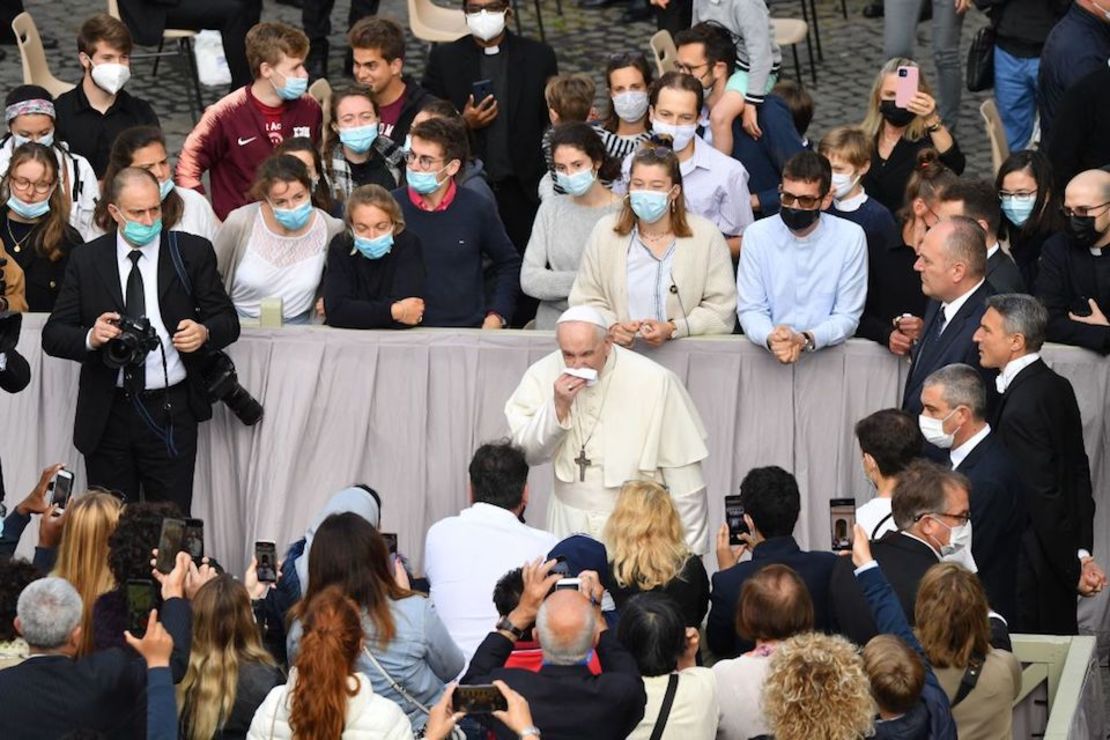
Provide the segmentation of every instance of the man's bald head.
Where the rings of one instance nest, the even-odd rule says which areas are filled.
[[[141,192],[152,187],[160,199],[159,181],[147,170],[133,167],[128,167],[118,171],[108,186],[107,195],[109,204],[118,204],[121,197],[127,197],[133,189]]]
[[[1096,169],[1084,171],[1078,174],[1068,183],[1065,193],[1065,205],[1072,207],[1083,205],[1090,207],[1110,201],[1110,172]],[[1085,200],[1081,203],[1077,201],[1074,205],[1070,202],[1073,197]]]
[[[944,303],[949,302],[966,293],[985,277],[986,269],[986,251],[985,232],[976,221],[965,216],[953,216],[941,221],[926,234],[919,249],[915,268],[922,276],[922,291],[928,296]]]
[[[1073,238],[1079,240],[1083,246],[1105,248],[1110,246],[1110,172],[1102,170],[1087,170],[1076,175],[1069,183],[1065,191],[1064,205],[1070,214],[1074,214],[1069,219],[1069,229]]]
[[[545,662],[554,665],[575,665],[584,663],[596,642],[597,622],[596,610],[586,597],[576,590],[566,589],[556,591],[544,601],[539,610],[536,621],[536,630],[543,652]]]

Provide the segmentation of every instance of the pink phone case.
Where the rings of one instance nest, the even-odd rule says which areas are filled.
[[[901,66],[897,68],[897,83],[895,99],[895,105],[900,108],[908,108],[909,104],[913,97],[918,91],[918,87],[919,71],[917,67]]]

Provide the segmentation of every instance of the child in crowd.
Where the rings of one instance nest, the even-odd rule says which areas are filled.
[[[864,230],[870,253],[897,244],[898,234],[894,218],[886,207],[866,195],[861,181],[869,170],[874,147],[873,141],[859,127],[841,126],[830,131],[821,140],[818,146],[818,152],[829,160],[832,169],[833,213],[857,224]]]
[[[545,87],[544,94],[552,127],[546,130],[542,139],[542,148],[548,171],[545,181],[540,183],[540,189],[545,197],[548,192],[547,179],[551,181],[551,186],[556,194],[566,194],[557,182],[551,146],[551,137],[555,126],[561,123],[574,122],[587,122],[596,117],[593,105],[596,88],[595,84],[589,76],[582,74],[557,75],[550,79]]]
[[[781,51],[775,40],[767,5],[764,0],[693,0],[693,24],[705,21],[718,23],[730,32],[737,46],[736,70],[729,78],[725,94],[710,112],[711,142],[716,149],[729,155],[733,154],[733,120],[742,115],[743,130],[757,140],[762,134],[757,122],[757,107],[774,86],[781,64]]]

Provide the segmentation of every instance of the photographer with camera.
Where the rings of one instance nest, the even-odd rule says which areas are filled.
[[[127,168],[119,171],[105,189],[108,211],[118,228],[73,252],[56,305],[41,334],[45,353],[82,363],[73,443],[85,456],[89,484],[121,491],[132,501],[139,500],[140,486],[146,501],[173,501],[186,513],[191,509],[198,422],[212,418],[210,366],[226,356],[217,351],[237,340],[240,328],[236,312],[218,277],[214,252],[209,241],[188,233],[162,231],[160,190],[157,180],[146,170]],[[219,368],[219,392],[246,394],[237,383],[229,389],[227,367]]]

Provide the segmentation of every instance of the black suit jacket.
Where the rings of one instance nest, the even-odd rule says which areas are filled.
[[[830,575],[838,557],[830,552],[802,552],[793,536],[767,538],[753,549],[751,559],[714,574],[710,596],[711,605],[706,628],[708,646],[716,658],[731,658],[752,649],[754,645],[745,641],[735,633],[735,612],[741,590],[745,582],[763,567],[773,564],[784,564],[795,570],[806,584],[813,603],[816,629],[822,631],[829,628],[829,587]]]
[[[980,367],[978,349],[972,338],[986,309],[985,300],[995,292],[989,282],[984,282],[963,304],[941,334],[937,337],[938,321],[942,319],[940,301],[930,300],[925,312],[922,336],[913,351],[911,367],[907,380],[901,408],[914,415],[920,414],[922,409],[920,398],[925,379],[936,370],[953,363],[963,363],[979,369],[988,391],[988,407],[993,408],[996,397],[994,380],[998,371]]]
[[[972,555],[979,569],[978,575],[986,591],[991,607],[1013,624],[1016,616],[1016,565],[1021,547],[1021,538],[1028,525],[1025,484],[1018,465],[997,433],[992,431],[969,452],[956,469],[971,480],[970,508],[973,531]]]
[[[923,542],[900,532],[888,532],[884,537],[871,543],[873,557],[879,564],[894,590],[911,626],[914,624],[914,607],[919,583],[927,570],[940,561],[935,551]],[[834,566],[830,583],[832,629],[862,646],[878,633],[871,611],[854,574],[854,566],[850,558],[838,558]]]
[[[1110,293],[1100,291],[1096,279],[1095,257],[1087,249],[1074,244],[1067,234],[1059,233],[1046,240],[1042,249],[1034,292],[1050,314],[1046,335],[1049,341],[1087,348],[1105,355],[1110,353],[1110,328],[1082,323],[1068,318],[1069,311],[1085,316],[1089,311],[1087,300],[1094,299],[1105,314],[1110,311]]]
[[[646,695],[638,668],[634,659],[615,637],[612,630],[605,630],[599,639],[596,651],[603,672],[595,677],[585,665],[565,666],[544,665],[539,672],[503,667],[513,648],[513,643],[501,634],[494,632],[487,636],[475,653],[460,684],[487,684],[496,679],[503,680],[528,700],[535,725],[543,730],[543,736],[552,740],[625,740],[643,717]],[[518,736],[494,720],[489,720],[499,739],[514,740]]]
[[[549,78],[558,74],[556,55],[549,45],[507,32],[500,45],[501,53],[508,56],[508,101],[499,101],[499,115],[508,115],[509,153],[515,168],[515,174],[530,194],[534,194],[546,167],[541,146],[544,131],[550,124],[544,89]],[[480,55],[484,52],[469,34],[451,43],[433,45],[421,85],[432,95],[448,100],[461,112],[472,92],[472,84],[482,79],[480,69]],[[478,136],[474,154],[483,160],[487,159],[484,149],[484,137]]]
[[[14,349],[6,351],[6,369],[0,373],[0,389],[10,393],[17,393],[21,391],[29,384],[31,375],[29,365],[24,357]],[[2,466],[0,464],[0,502],[4,501],[5,493]]]
[[[1094,502],[1088,458],[1084,446],[1081,414],[1071,383],[1051,369],[1039,359],[1018,373],[1002,396],[994,427],[1018,464],[1018,472],[1026,483],[1029,497],[1027,505],[1033,529],[1040,547],[1038,552],[1066,592],[1074,595],[1081,570],[1076,549],[1092,550]],[[1066,605],[1074,619],[1075,602]]]
[[[1025,282],[1020,270],[1012,258],[1000,248],[988,259],[987,266],[986,279],[991,285],[996,293],[1000,294],[1009,293],[1027,293]]]
[[[145,737],[146,687],[147,668],[144,660],[129,648],[112,648],[77,659],[59,655],[33,657],[13,667],[0,671],[0,694],[3,698],[3,710],[0,714],[0,737],[52,740],[78,730],[93,730],[112,738]],[[191,644],[191,611],[185,599],[171,599],[164,602],[158,617],[174,640],[170,666],[175,683],[183,678],[187,667]]]
[[[116,232],[111,232],[75,250],[71,255],[64,282],[52,313],[42,331],[42,346],[47,354],[82,363],[75,421],[74,444],[86,456],[96,449],[105,428],[114,395],[117,372],[104,364],[101,350],[87,351],[86,336],[101,313],[124,311],[124,298],[116,257]],[[218,276],[213,248],[207,239],[182,232],[161,232],[157,287],[162,320],[172,336],[181,320],[191,319],[205,325],[210,333],[208,343],[198,351],[180,355],[187,373],[189,406],[195,418],[202,421],[211,418],[211,406],[206,397],[200,374],[207,350],[222,349],[238,339],[240,328],[237,314]],[[170,253],[170,237],[176,239],[191,289],[191,294],[179,278]]]

